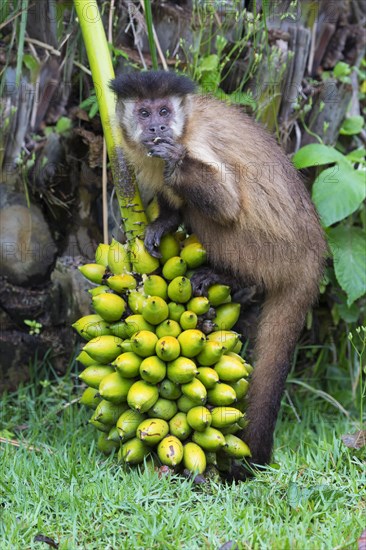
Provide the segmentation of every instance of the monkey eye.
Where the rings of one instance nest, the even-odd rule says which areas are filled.
[[[159,114],[161,114],[159,115],[164,117],[168,116],[169,112],[170,111],[166,108],[164,107],[160,110]]]
[[[141,109],[140,108],[139,113],[143,118],[145,118],[149,117],[150,113],[145,109]]]

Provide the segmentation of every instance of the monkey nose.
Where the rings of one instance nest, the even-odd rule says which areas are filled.
[[[164,132],[167,128],[167,126],[165,125],[160,125],[158,126],[153,126],[149,127],[149,132],[153,134],[157,133],[158,132]]]

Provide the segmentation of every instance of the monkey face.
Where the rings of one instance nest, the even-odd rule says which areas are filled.
[[[181,135],[183,130],[183,122],[179,113],[179,109],[181,100],[177,98],[171,97],[172,98],[144,99],[126,102],[124,106],[124,112],[123,116],[124,126],[130,138],[136,143],[142,144],[145,148],[150,149],[160,139],[165,138],[170,139],[175,139]]]

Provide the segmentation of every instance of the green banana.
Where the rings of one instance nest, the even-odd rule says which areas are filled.
[[[118,372],[115,372],[108,375],[101,380],[99,387],[99,393],[103,399],[110,401],[113,403],[118,404],[123,403],[127,401],[127,395],[131,386],[133,385],[134,381],[126,378],[122,378]]]
[[[221,381],[228,382],[235,382],[244,377],[248,375],[245,365],[236,359],[236,358],[225,355],[223,355],[219,361],[215,365],[215,370],[218,374]]]
[[[159,263],[158,259],[150,255],[146,249],[144,244],[142,240],[136,237],[130,246],[130,258],[132,265],[133,269],[136,273],[145,274],[149,274],[155,271],[159,267]]]
[[[169,309],[167,303],[161,297],[157,296],[151,296],[146,299],[142,312],[142,314],[145,320],[153,325],[158,325],[168,318],[169,314]]]
[[[145,358],[155,354],[155,350],[156,344],[158,340],[157,336],[153,332],[145,330],[141,330],[134,334],[131,339],[131,350],[138,355]]]
[[[126,404],[115,404],[111,402],[106,400],[102,400],[98,405],[93,414],[90,420],[94,420],[106,425],[114,425],[118,419],[121,414],[126,410],[127,406]]]
[[[201,381],[206,388],[207,389],[212,389],[219,381],[219,377],[216,371],[213,369],[209,367],[200,367],[199,366],[197,376],[196,374],[197,379]]]
[[[113,275],[106,279],[107,284],[110,288],[116,292],[120,293],[124,293],[128,290],[134,290],[137,285],[137,281],[132,275],[124,273],[125,274]]]
[[[171,336],[177,338],[182,331],[181,327],[180,327],[179,323],[171,319],[167,319],[161,323],[157,326],[156,325],[156,330],[155,332],[159,339],[165,336]]]
[[[136,435],[139,439],[145,443],[150,446],[155,446],[167,435],[169,431],[169,427],[168,423],[164,420],[159,418],[149,418],[143,421],[137,428]]]
[[[217,383],[213,388],[208,390],[207,393],[208,399],[208,403],[215,406],[225,406],[230,405],[235,402],[237,398],[235,392],[233,388],[227,384],[221,383]]]
[[[159,388],[159,395],[163,398],[171,400],[175,400],[179,398],[182,394],[179,385],[173,382],[167,378],[166,378],[160,383]]]
[[[184,313],[185,309],[184,305],[173,302],[169,302],[168,304],[169,314],[169,319],[171,319],[177,322],[179,322],[183,313]]]
[[[95,253],[95,262],[105,267],[108,267],[108,262],[109,246],[108,244],[100,243],[97,247]]]
[[[144,458],[149,454],[150,450],[139,438],[135,437],[136,438],[130,439],[121,445],[120,451],[118,454],[118,459],[128,464],[135,465],[143,462]]]
[[[190,329],[182,332],[178,337],[178,341],[180,345],[181,352],[183,356],[191,358],[197,356],[201,352],[206,341],[206,336],[202,331],[195,329]]]
[[[158,456],[161,462],[165,465],[169,466],[174,467],[178,465],[182,462],[183,458],[183,446],[180,440],[172,435],[168,435],[163,439],[160,442],[157,449]]]
[[[98,392],[96,388],[89,387],[84,390],[84,391],[79,401],[79,403],[84,405],[90,408],[95,409],[101,401],[102,399],[98,396]]]
[[[114,372],[113,366],[105,365],[93,364],[88,367],[82,371],[79,375],[79,379],[81,380],[91,388],[98,389],[101,381],[108,375]]]
[[[166,280],[170,281],[179,276],[183,276],[187,270],[187,265],[185,261],[179,256],[175,256],[167,260],[162,269],[162,274]]]
[[[127,339],[132,337],[135,333],[142,330],[153,331],[153,325],[147,322],[141,314],[136,314],[128,316],[125,320],[113,324],[108,326],[113,334],[123,339]]]
[[[184,465],[187,469],[195,474],[203,474],[206,469],[207,462],[205,453],[200,446],[193,442],[189,442],[184,445],[183,450],[183,461]]]
[[[97,449],[106,455],[110,455],[115,449],[119,448],[119,444],[114,441],[109,439],[108,434],[109,433],[105,433],[101,432],[98,437],[97,442]]]
[[[206,451],[215,452],[225,446],[225,438],[221,432],[215,428],[209,426],[203,431],[194,431],[192,437],[192,441],[197,444],[201,447]]]
[[[151,356],[144,358],[140,365],[139,372],[142,379],[152,384],[156,384],[160,382],[165,378],[166,374],[166,365],[159,357],[155,356]]]
[[[209,311],[210,305],[209,299],[203,296],[198,296],[200,297],[195,297],[191,298],[187,304],[187,309],[194,312],[197,315],[203,315]]]
[[[230,295],[230,287],[226,285],[218,284],[214,284],[208,288],[208,299],[211,305],[214,307],[218,306],[224,303],[229,299]]]
[[[180,247],[179,243],[176,238],[173,234],[164,235],[160,241],[159,250],[161,254],[160,263],[165,264],[171,257],[178,256],[180,251]]]
[[[165,420],[169,420],[177,413],[178,407],[175,401],[166,399],[160,397],[155,403],[148,411],[148,416],[153,417],[160,418]]]
[[[213,340],[206,340],[200,352],[197,357],[197,361],[199,365],[204,366],[212,366],[221,358],[225,351],[225,347],[220,342]]]
[[[180,440],[183,441],[188,438],[192,431],[190,426],[187,421],[187,415],[182,412],[178,412],[170,419],[169,424],[169,430],[170,434],[176,437]]]
[[[217,341],[221,343],[225,347],[227,351],[232,351],[239,342],[239,334],[233,331],[223,330],[218,330],[220,331],[213,332],[207,336],[207,341]]]
[[[102,281],[105,274],[105,267],[102,265],[94,263],[89,263],[78,267],[79,271],[81,272],[83,276],[93,283],[100,285],[102,284]]]
[[[130,408],[138,412],[143,413],[147,412],[155,403],[158,400],[159,396],[158,388],[149,384],[143,380],[139,380],[134,383],[129,390],[127,397],[127,401]]]
[[[183,330],[194,329],[196,328],[198,323],[198,319],[197,314],[190,310],[188,310],[183,312],[180,318],[180,325]]]
[[[165,300],[167,299],[167,289],[168,285],[164,278],[158,275],[148,275],[145,280],[143,287],[145,294],[149,296],[157,296]]]
[[[172,361],[179,357],[181,349],[179,341],[175,337],[171,336],[166,336],[159,339],[156,345],[155,350],[156,353],[159,358],[165,361]]]
[[[239,438],[233,434],[229,434],[225,436],[225,446],[223,447],[223,451],[233,457],[239,459],[246,457],[251,457],[251,453],[248,445]]]
[[[120,353],[121,349],[122,339],[115,336],[109,335],[104,335],[99,337],[91,339],[83,348],[96,362],[103,363],[109,363],[115,359]]]
[[[136,431],[138,427],[145,418],[145,416],[137,411],[132,410],[128,409],[121,414],[116,422],[116,426],[120,440],[124,442],[136,436]]]
[[[189,398],[197,403],[205,403],[207,398],[207,391],[204,385],[197,378],[193,378],[193,380],[185,384],[182,384],[181,387],[183,394]]]
[[[167,371],[167,377],[173,382],[178,384],[182,384],[190,382],[198,371],[195,363],[191,359],[183,357],[179,357],[168,364]]]
[[[192,286],[190,280],[187,278],[182,276],[178,276],[171,281],[168,286],[168,297],[174,302],[181,303],[185,303],[189,301],[192,295]]]
[[[190,269],[194,269],[201,266],[206,263],[207,259],[207,255],[206,251],[201,244],[197,242],[193,242],[193,243],[186,245],[182,250],[180,255],[185,261]]]
[[[244,416],[242,412],[237,409],[233,407],[225,406],[219,406],[221,407],[216,407],[211,410],[212,420],[212,427],[219,428],[225,428],[236,423]]]
[[[107,322],[103,320],[101,316],[97,314],[93,314],[84,316],[77,320],[72,326],[78,333],[81,336],[87,340],[103,335],[112,333]]]
[[[187,421],[190,427],[194,430],[199,431],[203,431],[211,425],[212,419],[211,413],[206,407],[202,406],[197,406],[190,409],[187,413]]]
[[[111,272],[115,275],[119,275],[131,271],[131,266],[126,248],[120,243],[113,238],[109,246],[108,257],[108,266]]]
[[[181,395],[177,401],[178,410],[182,412],[187,413],[192,408],[197,406],[197,402],[192,400],[188,396],[184,395]]]
[[[235,325],[239,318],[240,314],[240,303],[225,303],[215,308],[216,310],[216,315],[213,320],[217,330],[229,330]]]
[[[92,305],[96,312],[106,321],[111,322],[119,320],[125,311],[126,307],[126,303],[123,298],[113,293],[102,293],[92,297]]]

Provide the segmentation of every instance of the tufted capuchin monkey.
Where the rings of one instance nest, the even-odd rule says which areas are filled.
[[[323,233],[315,210],[300,176],[272,137],[258,124],[242,112],[240,108],[197,93],[195,85],[189,78],[170,72],[154,71],[119,75],[110,85],[117,95],[117,114],[124,136],[126,158],[135,171],[140,188],[157,194],[160,215],[146,230],[145,245],[152,255],[158,256],[158,246],[163,235],[176,229],[181,222],[199,237],[207,252],[211,270],[202,271],[204,277],[195,281],[197,292],[204,292],[212,282],[229,282],[242,288],[254,285],[264,296],[254,348],[255,366],[248,396],[247,427],[241,436],[251,448],[253,464],[262,465],[270,462],[274,430],[291,358],[307,312],[317,297],[326,249]],[[232,474],[240,479],[242,472],[237,471]]]

